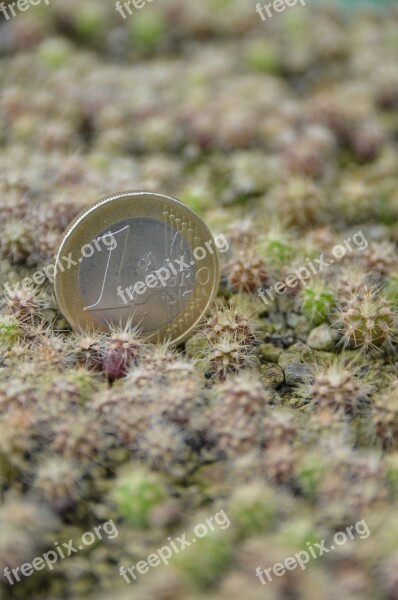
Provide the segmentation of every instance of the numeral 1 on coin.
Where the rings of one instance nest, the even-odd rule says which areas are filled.
[[[109,249],[109,254],[106,266],[102,285],[100,295],[96,303],[84,308],[85,311],[89,311],[106,310],[114,308],[120,308],[120,303],[118,303],[116,296],[116,290],[118,278],[124,262],[126,245],[130,229],[130,225],[128,225],[118,231],[113,233],[113,237],[116,241],[116,246]],[[112,295],[113,292],[113,300],[106,297],[109,290]],[[109,236],[109,233],[97,239],[102,240]],[[127,304],[123,306],[129,306]]]

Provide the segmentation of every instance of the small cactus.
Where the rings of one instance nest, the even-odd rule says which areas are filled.
[[[360,349],[366,352],[374,349],[377,350],[391,346],[396,337],[397,327],[397,323],[396,310],[392,302],[378,293],[376,289],[367,289],[362,293],[354,296],[343,305],[336,315],[335,324],[340,330],[343,336],[343,341],[346,346]]]
[[[21,324],[27,323],[32,324],[41,318],[43,314],[43,310],[47,305],[43,296],[36,288],[29,284],[24,282],[13,287],[7,286],[1,295],[0,304],[3,311],[6,315],[12,316]]]
[[[269,275],[267,266],[264,258],[251,249],[240,249],[239,251],[235,251],[223,268],[223,275],[226,281],[227,288],[235,292],[253,292],[267,282]]]
[[[77,365],[93,371],[102,371],[103,336],[99,333],[79,333],[71,335],[69,342],[70,352],[71,358],[76,359]]]
[[[316,283],[310,284],[304,288],[301,294],[301,301],[303,313],[310,322],[314,325],[319,325],[327,320],[335,303],[335,297],[329,286],[321,282]]]
[[[297,177],[290,178],[284,183],[277,187],[271,198],[276,215],[288,225],[303,228],[314,226],[320,222],[326,203],[324,193],[320,187],[309,178],[295,176]]]
[[[230,500],[228,511],[234,524],[242,535],[246,536],[267,530],[274,521],[277,514],[277,499],[273,491],[260,481],[253,481],[253,482],[241,488],[235,490]]]
[[[219,339],[210,341],[207,346],[204,352],[204,360],[205,368],[209,370],[212,374],[224,380],[227,374],[234,374],[245,368],[253,367],[256,363],[256,359],[254,355],[252,345],[241,340],[235,335],[229,332],[225,332]]]
[[[265,408],[269,401],[269,394],[263,390],[260,383],[254,381],[250,384],[251,377],[248,373],[246,376],[236,376],[215,388],[219,402],[210,409],[208,414],[209,430],[208,435],[215,443],[220,453],[229,456],[235,456],[240,453],[248,451],[260,445],[262,438],[262,417],[265,413]]]
[[[374,161],[379,154],[385,142],[385,138],[381,130],[377,124],[373,123],[364,123],[353,130],[350,137],[349,144],[353,152],[356,159],[361,163],[368,163]]]
[[[110,381],[124,377],[131,366],[137,364],[139,355],[142,349],[143,344],[139,337],[138,329],[132,328],[130,322],[124,327],[114,328],[109,335],[104,337],[104,342],[102,352],[102,369]]]
[[[133,467],[126,469],[124,473],[119,476],[115,483],[112,493],[112,497],[116,504],[118,511],[127,522],[134,527],[139,528],[148,528],[150,524],[150,517],[152,509],[164,502],[167,498],[167,494],[164,486],[159,477],[155,474],[150,472],[144,468]]]
[[[287,444],[283,444],[279,445],[272,445],[266,452],[263,461],[263,465],[265,476],[271,481],[277,484],[285,484],[291,481],[294,477],[297,461],[297,453]]]
[[[398,267],[397,251],[395,245],[389,242],[374,243],[374,242],[369,244],[363,254],[363,259],[365,266],[367,272],[377,276],[380,278],[386,278],[394,268]]]
[[[198,588],[207,588],[215,583],[221,576],[223,572],[229,565],[232,557],[232,547],[231,542],[225,531],[216,531],[209,532],[205,537],[200,538],[196,538],[196,543],[188,548],[185,552],[181,552],[173,557],[173,566],[196,585]]]
[[[106,450],[105,441],[101,428],[97,421],[93,421],[91,416],[81,415],[83,416],[70,417],[55,427],[55,437],[52,445],[53,451],[67,459],[73,460],[80,464],[86,465],[95,462],[100,462],[102,456]]]
[[[353,371],[337,363],[323,371],[320,371],[316,376],[310,391],[311,395],[311,404],[316,410],[320,412],[326,409],[333,412],[337,411],[352,417],[356,415],[361,404],[365,397],[365,390]]]
[[[16,318],[10,315],[2,315],[0,318],[0,346],[4,347],[8,347],[17,341],[21,337],[22,331],[20,324]]]
[[[39,465],[34,483],[34,488],[54,511],[60,512],[75,505],[80,498],[82,473],[77,466],[66,459],[59,457],[48,458]]]
[[[376,400],[374,408],[373,421],[374,429],[377,437],[381,442],[384,449],[389,450],[397,447],[398,443],[398,383],[396,380],[391,391]]]
[[[32,257],[34,253],[34,242],[30,225],[21,221],[9,221],[6,224],[2,233],[1,240],[1,257],[8,259],[13,265],[32,264]]]
[[[255,325],[243,312],[233,307],[229,308],[222,308],[216,309],[206,321],[203,327],[203,331],[209,341],[214,341],[221,338],[225,334],[229,333],[236,336],[236,338],[248,344],[253,344],[255,340]]]
[[[175,472],[176,463],[187,461],[188,455],[188,448],[185,442],[183,433],[176,425],[159,420],[151,424],[147,430],[137,439],[137,454],[145,458],[153,469],[161,471]]]
[[[363,267],[358,264],[348,265],[341,270],[336,280],[336,296],[339,300],[340,304],[344,305],[350,302],[355,296],[363,293],[367,288],[367,284],[368,274]]]

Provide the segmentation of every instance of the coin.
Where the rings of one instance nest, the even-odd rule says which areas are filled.
[[[59,249],[55,266],[55,293],[61,312],[75,330],[109,330],[112,325],[127,325],[138,328],[140,335],[150,342],[170,341],[175,344],[186,340],[203,318],[216,295],[219,283],[219,258],[214,240],[207,226],[192,210],[176,199],[157,193],[136,191],[120,193],[100,200],[80,213],[69,226]]]

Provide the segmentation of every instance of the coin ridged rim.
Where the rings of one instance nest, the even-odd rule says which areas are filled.
[[[176,198],[157,192],[134,190],[130,190],[103,197],[96,201],[88,207],[81,210],[78,215],[74,218],[65,231],[63,238],[56,256],[54,276],[54,292],[60,311],[75,330],[78,323],[73,319],[69,309],[63,298],[62,283],[62,277],[64,272],[58,268],[58,263],[62,258],[64,249],[70,241],[78,226],[94,212],[98,208],[119,200],[138,199],[155,198],[167,204],[171,204],[188,213],[200,226],[208,234],[208,240],[215,240],[209,228],[203,220],[188,206]],[[214,273],[212,289],[207,301],[204,307],[195,321],[185,332],[174,339],[169,340],[174,346],[182,343],[192,335],[205,316],[217,295],[220,279],[220,262],[217,247],[213,242],[214,251],[212,255],[214,263]],[[98,329],[103,330],[108,329],[98,323]],[[157,334],[150,334],[147,338],[152,338]]]

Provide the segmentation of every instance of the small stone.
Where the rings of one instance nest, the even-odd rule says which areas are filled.
[[[259,367],[260,375],[260,379],[263,384],[267,387],[276,387],[283,383],[284,379],[284,374],[282,368],[277,365],[273,364],[264,364]]]
[[[308,345],[312,348],[316,350],[329,351],[334,349],[338,337],[338,333],[325,323],[317,327],[312,330],[308,338]]]
[[[279,358],[278,363],[281,368],[284,369],[286,365],[296,362],[301,362],[301,355],[297,352],[292,352],[288,351],[282,353]]]
[[[289,353],[294,352],[298,353],[300,356],[300,362],[312,362],[313,352],[313,351],[309,346],[302,342],[298,342],[289,347]]]
[[[294,386],[298,386],[303,383],[307,383],[313,379],[312,371],[309,365],[304,363],[294,362],[289,362],[284,368],[285,381],[289,385]]]
[[[332,365],[336,358],[336,355],[332,352],[320,351],[316,351],[313,356],[313,361],[315,365],[321,366],[326,368]]]
[[[256,352],[260,359],[266,361],[278,364],[279,358],[283,351],[282,348],[279,348],[274,345],[270,343],[262,344],[257,347]]]

